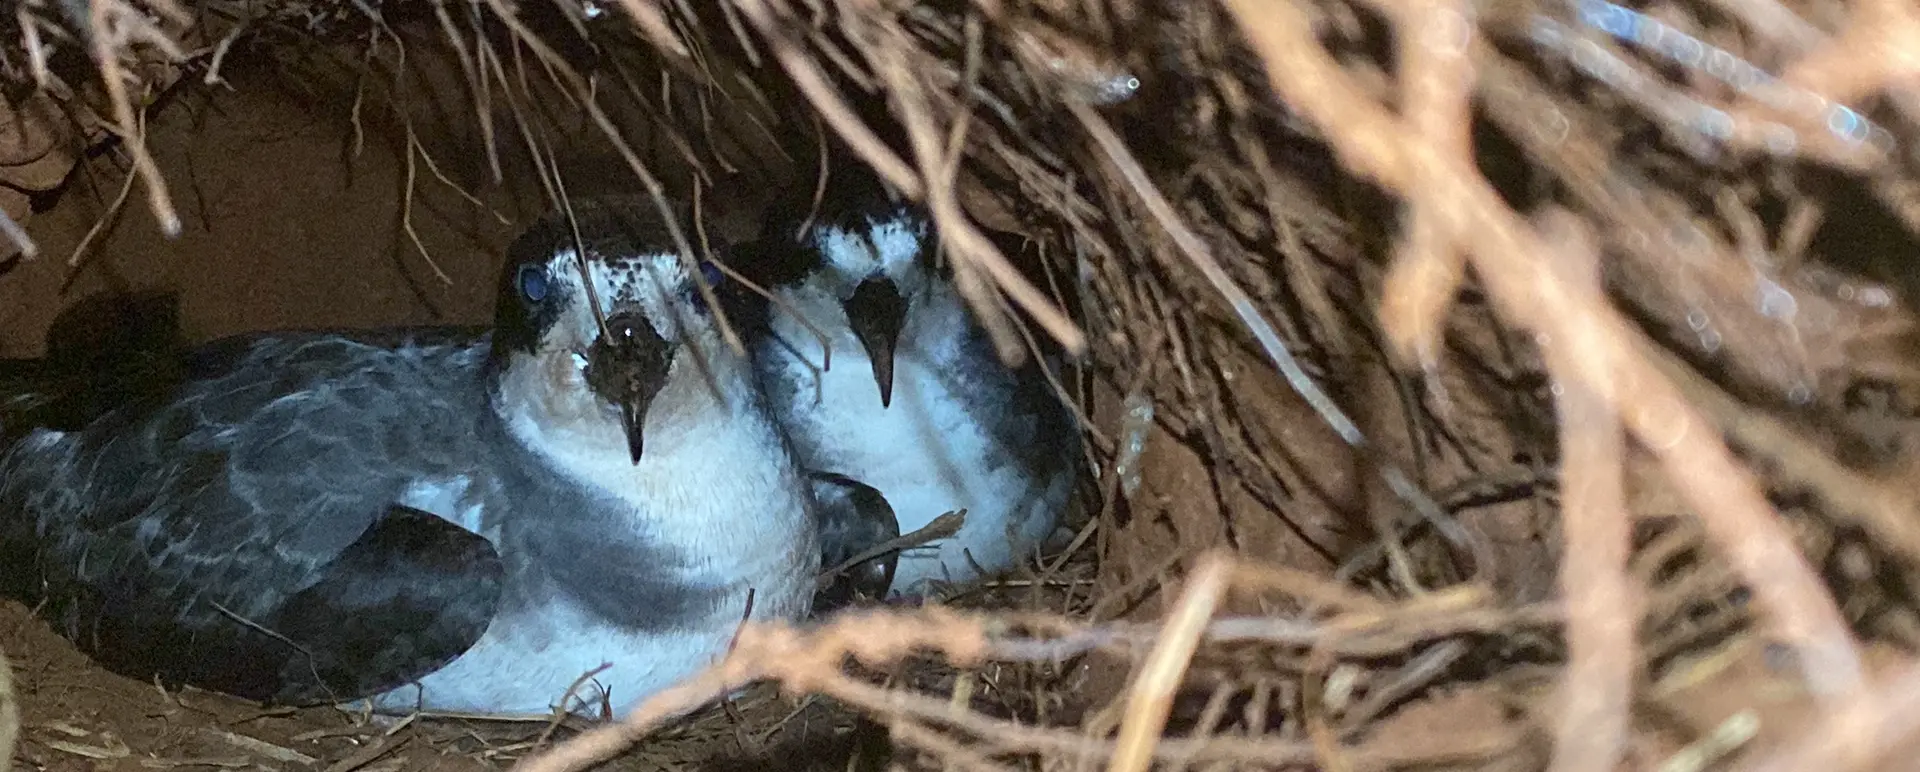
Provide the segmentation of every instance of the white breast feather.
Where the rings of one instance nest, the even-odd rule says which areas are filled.
[[[706,329],[683,337],[675,318],[660,313],[684,286],[685,275],[676,258],[660,257],[649,279],[630,272],[594,272],[603,303],[640,302],[665,340],[691,339],[709,355],[710,371],[723,392],[715,396],[690,362],[691,348],[683,345],[645,426],[646,450],[637,466],[630,460],[615,417],[578,401],[586,392],[565,352],[525,358],[502,377],[499,404],[510,435],[526,447],[546,457],[570,482],[596,489],[627,505],[629,527],[649,541],[672,544],[692,562],[681,579],[704,585],[742,583],[741,590],[703,619],[680,630],[649,634],[615,627],[562,596],[518,616],[498,618],[472,650],[414,686],[397,689],[375,699],[380,710],[544,715],[581,675],[607,664],[568,705],[571,710],[597,716],[603,689],[617,714],[702,667],[723,652],[746,610],[746,584],[754,589],[754,618],[793,618],[808,612],[820,553],[807,502],[785,446],[752,396],[748,367]],[[407,490],[406,502],[451,519],[464,517],[465,480],[423,481]],[[591,340],[591,313],[574,313],[549,334]],[[551,264],[554,279],[580,285],[569,254]]]
[[[868,358],[847,327],[843,310],[829,298],[797,292],[787,298],[811,319],[833,332],[833,368],[820,373],[823,351],[819,341],[788,313],[776,313],[774,338],[761,346],[761,353],[776,375],[798,385],[790,404],[773,406],[789,423],[804,466],[845,474],[880,490],[896,512],[902,534],[916,530],[949,510],[968,509],[966,525],[955,537],[903,554],[894,585],[895,596],[924,593],[926,580],[965,582],[979,577],[977,566],[992,574],[1008,570],[1026,558],[1050,532],[1070,490],[1071,476],[1063,473],[1040,480],[1003,457],[1013,450],[1000,445],[964,406],[972,395],[950,377],[957,369],[996,365],[965,360],[959,345],[961,326],[971,323],[957,295],[943,284],[915,301],[897,344],[892,407],[882,409]]]

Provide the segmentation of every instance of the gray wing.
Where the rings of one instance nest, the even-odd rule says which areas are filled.
[[[491,544],[442,520],[391,505],[412,479],[466,472],[475,409],[484,409],[477,372],[486,347],[470,338],[465,345],[369,345],[336,335],[231,338],[196,351],[173,388],[142,390],[171,397],[127,404],[70,433],[43,431],[21,437],[0,461],[0,564],[10,591],[43,603],[56,627],[106,666],[137,678],[154,677],[260,700],[350,699],[414,680],[462,653],[476,641],[498,602],[501,568]]]
[[[824,472],[809,472],[807,476],[814,507],[822,554],[821,571],[831,571],[852,558],[901,536],[896,515],[879,490],[846,476]],[[816,614],[829,613],[850,604],[859,598],[884,599],[890,590],[898,562],[899,551],[895,550],[852,566],[842,574],[827,578],[827,583],[816,595],[813,607]]]
[[[1023,366],[1013,371],[1003,367],[984,329],[970,325],[962,344],[965,357],[988,365],[980,368],[954,368],[948,371],[949,385],[956,394],[968,395],[970,412],[1007,453],[1006,457],[1016,461],[1035,477],[1049,477],[1076,469],[1080,459],[1079,428],[1076,419],[1041,369],[1053,363],[1030,357]]]

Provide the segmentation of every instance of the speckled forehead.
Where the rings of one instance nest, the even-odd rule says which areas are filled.
[[[688,276],[681,258],[675,253],[654,253],[641,255],[608,256],[593,254],[587,263],[589,275],[593,278],[595,294],[605,303],[652,303],[661,296],[671,296],[688,286]],[[554,280],[576,287],[580,285],[580,269],[574,250],[560,250],[548,263],[548,275]]]
[[[814,242],[829,264],[843,274],[865,277],[878,269],[896,277],[914,264],[922,251],[927,230],[925,221],[905,213],[888,218],[870,220],[866,229],[851,229],[835,226],[821,227]]]

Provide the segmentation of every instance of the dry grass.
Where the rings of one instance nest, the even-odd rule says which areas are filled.
[[[7,772],[11,767],[14,746],[18,736],[20,727],[19,713],[12,682],[12,668],[4,654],[0,654],[0,772]]]
[[[743,683],[770,678],[794,693],[826,695],[879,720],[930,764],[970,769],[1110,767],[1545,768],[1568,772],[1675,764],[1680,750],[1754,769],[1864,769],[1917,732],[1910,583],[1920,557],[1911,460],[1900,450],[1864,461],[1844,451],[1866,435],[1843,418],[1861,382],[1911,387],[1907,310],[1857,268],[1884,256],[1851,254],[1847,235],[1874,227],[1844,195],[1876,203],[1902,246],[1920,232],[1920,182],[1908,149],[1920,124],[1920,11],[1900,0],[1672,0],[1629,9],[1599,0],[1471,4],[1458,0],[1224,0],[1215,4],[1061,0],[888,3],[877,0],[620,0],[612,25],[563,0],[564,23],[602,46],[636,45],[676,90],[659,102],[738,111],[768,125],[798,106],[884,177],[931,208],[963,293],[1009,362],[1023,359],[1038,333],[1087,358],[1089,377],[1063,386],[1082,408],[1104,489],[1081,541],[1099,571],[1098,595],[1010,612],[902,611],[848,615],[817,628],[751,627],[723,663],[616,725],[587,732],[523,763],[533,770],[578,769],[609,756]],[[543,98],[578,105],[663,207],[668,188],[577,63],[500,0],[432,7],[444,43],[458,52],[483,132],[518,135],[532,159],[552,158],[536,114]],[[100,124],[123,139],[160,223],[172,223],[165,184],[140,147],[137,95],[197,70],[209,84],[242,25],[209,26],[163,1],[95,0],[91,48],[110,106]],[[1744,754],[1714,749],[1712,728],[1678,726],[1676,694],[1725,670],[1708,653],[1777,642],[1777,677],[1808,694],[1818,716],[1769,724]],[[1191,445],[1221,483],[1267,504],[1259,513],[1199,512],[1213,535],[1177,555],[1158,554],[1121,515],[1172,510],[1140,495],[1137,449],[1149,437]],[[991,663],[1100,662],[1127,670],[1127,685],[1069,721],[990,717],[959,686]],[[1267,420],[1294,398],[1350,448],[1360,501],[1304,513],[1297,469]],[[1423,704],[1491,693],[1520,720],[1408,742],[1394,733]],[[933,651],[959,670],[947,696],[848,674],[846,657],[878,670]],[[1518,547],[1469,501],[1490,485],[1548,515],[1541,543]],[[368,62],[406,51],[385,20],[344,3],[285,4],[365,33]],[[672,147],[706,188],[729,161],[700,112]],[[1023,276],[980,228],[1020,231],[1047,249],[1049,276]],[[1289,569],[1244,542],[1277,519],[1293,529],[1281,541],[1326,560]],[[17,11],[24,50],[35,51],[51,22],[33,2]],[[1310,535],[1355,522],[1369,529],[1358,545],[1331,548]],[[1867,644],[1892,645],[1903,663],[1881,678],[1867,663]],[[1544,556],[1558,578],[1505,568],[1518,555]],[[1866,583],[1889,598],[1868,612],[1843,603]],[[157,81],[131,77],[142,54],[172,63]],[[31,56],[15,75],[59,87]],[[1278,397],[1257,387],[1272,371],[1298,395]],[[616,86],[641,105],[653,98],[629,79]],[[1782,685],[1730,684],[1742,696]],[[1527,427],[1559,426],[1544,444]],[[1505,403],[1473,386],[1504,385]],[[1156,420],[1123,422],[1141,404]],[[1848,559],[1878,568],[1835,572]],[[516,125],[494,125],[503,103]]]

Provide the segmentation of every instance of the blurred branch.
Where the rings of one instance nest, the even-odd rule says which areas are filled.
[[[12,673],[11,666],[3,652],[0,652],[0,772],[8,772],[18,736],[20,725],[19,709],[12,683]]]
[[[1376,656],[1440,636],[1508,628],[1530,617],[1441,601],[1419,601],[1345,614],[1322,621],[1289,621],[1261,618],[1211,619],[1211,606],[1201,601],[1235,587],[1269,587],[1266,566],[1217,553],[1202,560],[1194,604],[1180,620],[1173,639],[1160,625],[1085,626],[1057,616],[1031,614],[997,615],[964,613],[940,607],[846,612],[811,630],[766,622],[745,625],[728,655],[718,664],[645,701],[616,725],[589,731],[519,765],[522,772],[573,772],[606,759],[720,696],[759,680],[774,679],[789,691],[827,695],[880,717],[902,717],[960,732],[1000,753],[1044,752],[1084,761],[1114,759],[1136,764],[1149,760],[1227,761],[1285,766],[1310,762],[1315,754],[1310,744],[1257,737],[1162,738],[1154,726],[1186,661],[1202,644],[1309,643],[1346,656]],[[945,699],[876,687],[844,674],[841,667],[849,656],[868,668],[883,669],[911,654],[936,652],[958,667],[975,667],[985,662],[1058,661],[1098,648],[1113,647],[1136,653],[1152,646],[1159,669],[1140,683],[1144,708],[1117,742],[1085,736],[1072,730],[1032,726],[952,708]],[[1420,759],[1478,759],[1510,749],[1520,739],[1505,729],[1457,737],[1413,750],[1359,745],[1343,751],[1358,769],[1385,769]],[[1022,628],[1049,635],[1044,639],[1011,634]],[[1536,611],[1529,616],[1537,623],[1549,616]]]
[[[1451,234],[1474,234],[1469,250],[1479,275],[1508,319],[1540,336],[1595,341],[1572,373],[1585,388],[1617,394],[1616,407],[1635,436],[1662,459],[1671,480],[1701,515],[1711,537],[1752,589],[1772,633],[1796,649],[1813,692],[1829,699],[1846,697],[1861,688],[1861,667],[1853,639],[1832,599],[1782,526],[1752,475],[1740,468],[1719,438],[1705,431],[1709,425],[1630,345],[1627,324],[1615,310],[1593,298],[1567,292],[1539,261],[1549,248],[1496,195],[1470,161],[1404,130],[1378,105],[1363,102],[1365,90],[1352,83],[1310,33],[1310,23],[1290,2],[1227,1],[1265,62],[1274,90],[1325,130],[1330,143],[1349,167],[1398,191],[1421,191],[1413,203],[1428,202]]]

